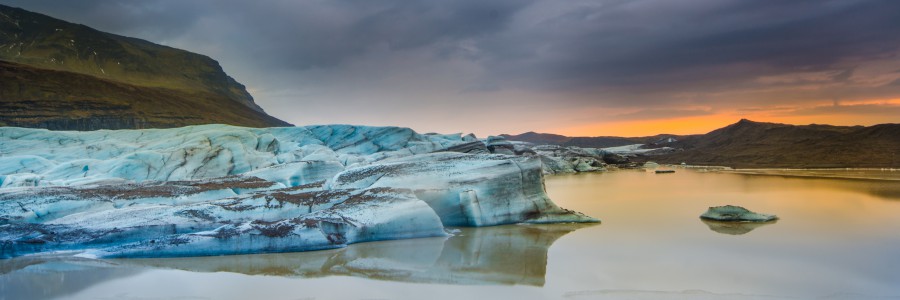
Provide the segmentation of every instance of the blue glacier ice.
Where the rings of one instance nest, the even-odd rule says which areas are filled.
[[[168,257],[301,251],[336,248],[359,242],[447,235],[446,226],[482,226],[523,223],[594,222],[598,220],[556,206],[545,194],[543,183],[544,164],[539,156],[491,154],[474,136],[458,134],[419,134],[408,128],[337,125],[273,128],[247,128],[223,125],[206,125],[167,129],[67,132],[17,128],[0,128],[0,258],[56,251],[76,251],[87,257]]]

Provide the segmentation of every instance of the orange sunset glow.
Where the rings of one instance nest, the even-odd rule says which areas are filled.
[[[818,105],[803,109],[779,107],[755,111],[743,111],[735,110],[719,112],[707,115],[675,118],[666,118],[647,120],[635,120],[612,122],[604,122],[561,128],[550,129],[549,133],[553,133],[570,136],[624,136],[629,137],[650,136],[660,134],[674,134],[678,135],[703,134],[736,122],[741,119],[748,119],[753,121],[789,124],[795,125],[822,124],[845,126],[869,126],[877,124],[900,122],[900,99],[861,101],[841,105],[829,104]],[[814,114],[802,112],[810,110],[818,112]]]

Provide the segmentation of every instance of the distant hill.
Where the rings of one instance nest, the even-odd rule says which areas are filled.
[[[572,139],[572,137],[554,134],[543,133],[529,132],[517,135],[503,134],[500,135],[508,140],[528,142],[540,145],[542,144],[557,145],[562,145]]]
[[[638,144],[654,144],[668,142],[669,137],[676,140],[682,137],[677,135],[665,134],[643,137],[618,137],[610,136],[588,137],[570,137],[561,135],[544,133],[527,132],[522,134],[516,135],[502,134],[507,140],[527,142],[539,145],[544,144],[567,146],[573,146],[589,148],[602,148]]]
[[[686,137],[669,146],[684,149],[684,151],[651,158],[659,162],[674,163],[684,162],[697,165],[718,165],[742,168],[781,167],[798,168],[865,167],[900,167],[900,124],[882,124],[866,127],[861,126],[795,125],[755,122],[744,119],[734,124],[713,131],[704,135]]]
[[[16,8],[0,5],[0,106],[0,126],[11,126],[74,130],[113,129],[160,127],[173,127],[211,123],[220,123],[257,127],[291,125],[266,114],[253,100],[245,87],[226,74],[218,63],[209,57],[137,39],[101,32],[83,25],[75,24]]]
[[[675,148],[680,150],[669,154],[636,158],[637,161],[648,160],[665,163],[685,163],[695,165],[712,165],[742,168],[832,168],[859,167],[900,167],[900,124],[884,124],[869,126],[794,125],[757,122],[744,119],[736,123],[702,135],[688,135],[684,136],[666,135],[633,138],[613,137],[580,137],[576,138],[550,134],[529,133],[518,135],[504,135],[507,139],[542,144],[589,147],[611,147],[639,143],[645,144],[649,148],[664,146]]]

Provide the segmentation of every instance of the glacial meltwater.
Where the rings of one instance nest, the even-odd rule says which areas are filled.
[[[668,175],[634,170],[546,177],[546,191],[559,206],[602,219],[603,224],[516,225],[455,229],[452,238],[429,238],[356,244],[342,249],[296,253],[162,259],[129,259],[107,260],[79,259],[65,253],[0,260],[0,300],[23,299],[515,299],[900,299],[900,171],[817,171],[757,171],[741,174],[679,169]],[[765,223],[722,223],[703,221],[698,217],[710,206],[738,205],[756,212],[778,215],[779,221]]]

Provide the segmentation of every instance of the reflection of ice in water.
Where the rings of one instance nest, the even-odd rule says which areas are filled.
[[[175,269],[196,272],[230,272],[246,274],[309,278],[332,276],[350,276],[391,281],[475,285],[521,285],[544,286],[548,248],[560,237],[577,229],[595,224],[554,224],[550,225],[513,225],[477,228],[463,228],[455,236],[447,238],[427,238],[354,244],[342,249],[291,253],[158,259],[89,260],[63,256],[30,256],[0,260],[0,299],[7,295],[13,299],[47,299],[75,293],[88,287],[142,272],[151,268]]]
[[[736,235],[743,235],[757,228],[768,225],[777,223],[777,220],[765,222],[726,222],[703,219],[699,219],[708,226],[710,230],[723,234]]]
[[[51,299],[76,293],[96,284],[111,280],[120,279],[140,273],[143,269],[122,267],[104,261],[76,258],[66,255],[62,256],[46,255],[31,257],[27,256],[11,259],[0,259],[0,299]]]
[[[631,290],[592,290],[590,291],[583,291],[567,292],[564,296],[565,299],[643,299],[666,300],[670,299],[677,300],[756,300],[797,299],[795,298],[780,297],[768,295],[727,294],[716,293],[700,290],[669,291]]]
[[[197,272],[228,272],[308,278],[341,275],[393,281],[462,284],[519,284],[543,286],[546,270],[547,250],[558,238],[576,229],[592,225],[576,224],[555,224],[551,225],[514,225],[477,228],[463,228],[455,236],[447,238],[427,238],[354,244],[342,249],[291,253],[185,258],[115,260],[119,263],[186,270]]]
[[[596,290],[567,292],[564,296],[565,299],[616,299],[627,300],[631,299],[676,300],[799,300],[804,298],[784,296],[763,295],[736,293],[718,293],[700,290],[666,291],[642,290],[624,290]],[[829,299],[842,300],[846,299],[861,300],[884,300],[889,299],[893,300],[900,299],[900,297],[889,297],[868,295],[856,293],[837,293],[835,294],[814,298],[822,300]]]

